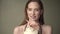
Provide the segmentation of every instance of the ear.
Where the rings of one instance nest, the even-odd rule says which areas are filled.
[[[44,11],[42,8],[40,14],[42,15]]]

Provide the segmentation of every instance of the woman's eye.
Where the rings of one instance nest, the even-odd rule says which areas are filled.
[[[38,9],[35,10],[38,11]]]
[[[33,10],[29,8],[28,10],[31,11]]]
[[[35,11],[39,11],[39,9],[35,9]]]

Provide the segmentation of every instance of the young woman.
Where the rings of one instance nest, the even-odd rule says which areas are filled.
[[[26,5],[25,8],[25,18],[23,22],[22,24],[21,22],[21,25],[16,27],[14,30],[14,34],[51,34],[51,26],[47,25],[45,25],[43,17],[43,13],[44,11],[43,6],[41,0],[29,0]]]

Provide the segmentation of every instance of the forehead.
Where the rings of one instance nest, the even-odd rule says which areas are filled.
[[[41,6],[36,2],[31,2],[28,4],[28,8],[39,8]]]

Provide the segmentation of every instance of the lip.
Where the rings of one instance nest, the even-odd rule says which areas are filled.
[[[37,17],[35,16],[29,16],[34,19],[35,18]]]

